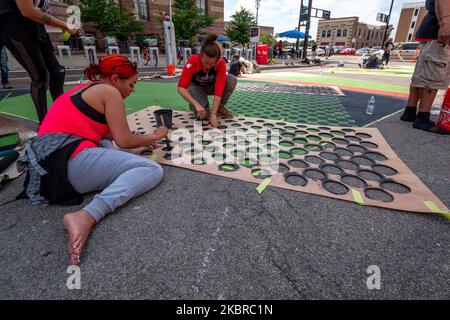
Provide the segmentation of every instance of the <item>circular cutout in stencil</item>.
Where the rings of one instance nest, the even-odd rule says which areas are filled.
[[[310,165],[306,162],[302,160],[294,159],[288,162],[289,165],[295,168],[308,168]]]
[[[237,158],[241,158],[245,157],[245,152],[243,151],[238,150],[234,150],[232,153],[233,156]]]
[[[274,165],[271,167],[272,169],[273,170],[280,173],[286,173],[290,171],[290,169],[287,165],[279,163],[280,164]]]
[[[316,128],[308,128],[307,131],[313,133],[320,132],[320,130]]]
[[[204,151],[208,152],[212,154],[216,152],[218,152],[216,151],[220,148],[213,146],[208,146],[204,148]]]
[[[286,139],[291,139],[295,138],[295,134],[291,133],[282,133],[281,136]]]
[[[269,123],[265,123],[263,126],[267,128],[272,128],[275,126],[273,124]]]
[[[222,153],[214,153],[212,156],[213,159],[217,161],[225,161],[226,157],[226,155]]]
[[[295,126],[298,128],[307,128],[307,126],[305,125],[299,124]]]
[[[290,141],[284,140],[279,143],[280,145],[280,146],[287,148],[290,148],[294,146],[294,145],[295,144]]]
[[[305,161],[311,164],[315,164],[319,165],[325,163],[325,161],[321,158],[317,156],[305,156]]]
[[[361,140],[360,145],[366,148],[367,149],[377,149],[380,147],[376,144],[371,142],[366,141],[362,141]]]
[[[348,185],[355,188],[364,188],[368,186],[367,182],[361,178],[355,175],[350,175],[346,174],[348,175],[344,175],[341,177],[341,181],[347,185]]]
[[[353,156],[353,152],[345,148],[335,148],[334,151],[338,156],[343,157],[349,157]]]
[[[365,147],[355,144],[350,144],[347,146],[348,150],[349,150],[354,153],[363,153],[367,152],[367,149]]]
[[[212,142],[213,141],[206,140],[202,140],[201,142],[203,146],[207,146],[211,144]]]
[[[373,151],[369,151],[364,154],[366,157],[376,161],[385,161],[389,159],[384,155],[381,153]]]
[[[384,189],[385,189],[394,193],[401,194],[407,194],[411,193],[411,188],[405,185],[392,180],[386,180],[382,182],[381,181],[380,186]]]
[[[224,163],[219,166],[219,169],[220,171],[231,172],[237,171],[239,169],[239,165],[232,163]]]
[[[354,156],[349,159],[360,166],[371,166],[375,164],[375,161],[369,158],[362,156]]]
[[[339,167],[345,170],[355,171],[359,169],[359,166],[355,163],[349,160],[339,160],[335,162]]]
[[[260,179],[264,179],[272,177],[272,173],[266,170],[260,168],[256,168],[251,171],[251,175],[255,178]]]
[[[361,133],[359,132],[354,135],[356,136],[363,139],[368,139],[373,137],[371,135],[366,133]]]
[[[251,145],[251,142],[250,142],[246,140],[242,140],[238,142],[238,145],[243,146],[247,146]]]
[[[286,130],[292,131],[298,129],[295,127],[291,126],[287,126],[283,128]]]
[[[258,158],[260,162],[267,163],[271,163],[277,160],[277,158],[273,156],[265,154],[266,155],[259,155]]]
[[[394,197],[389,193],[383,190],[384,189],[374,188],[367,188],[366,187],[365,192],[366,197],[372,200],[380,201],[382,202],[389,203],[394,201]]]
[[[367,181],[372,181],[379,182],[383,180],[383,176],[373,171],[369,170],[366,170],[362,169],[364,170],[359,170],[357,173],[359,177],[360,177]]]
[[[319,133],[319,136],[323,138],[332,138],[333,136],[332,134],[328,133]]]
[[[335,195],[343,195],[347,194],[350,190],[347,186],[337,181],[331,180],[326,180],[322,182],[323,189],[324,188],[329,192]]]
[[[254,123],[250,121],[246,121],[245,123],[244,121],[244,125],[250,126],[248,125],[253,125]]]
[[[264,146],[264,148],[268,150],[277,150],[280,148],[276,145],[274,144],[270,144],[270,143]]]
[[[295,134],[300,136],[307,135],[308,132],[303,130],[298,130],[294,132],[296,133]]]
[[[307,139],[313,141],[317,142],[322,140],[321,137],[314,135],[310,135],[306,136]]]
[[[262,149],[258,147],[249,147],[247,150],[248,153],[256,154],[260,154],[258,153],[262,152]]]
[[[327,174],[318,169],[306,169],[303,174],[308,178],[319,181],[322,180],[327,179]]]
[[[286,182],[287,183],[294,186],[306,186],[308,182],[306,178],[303,176],[297,173],[287,173],[283,175]]]
[[[346,128],[344,128],[342,129],[341,130],[348,133],[353,133],[356,131],[354,129]]]
[[[307,139],[303,138],[296,138],[292,140],[294,141],[293,142],[296,144],[303,145],[308,144],[308,143]]]
[[[195,156],[201,153],[202,153],[202,151],[197,149],[190,149],[187,153],[192,156]]]
[[[222,137],[215,137],[215,139],[217,142],[224,143],[227,141],[226,138]]]
[[[319,127],[318,128],[318,129],[326,131],[330,130],[332,128],[321,126]]]
[[[278,153],[278,157],[281,159],[289,159],[293,158],[293,156],[290,152],[284,151],[279,151]]]
[[[233,149],[237,146],[235,144],[231,143],[225,143],[224,145],[223,143],[223,148],[228,149]]]
[[[351,135],[347,135],[345,136],[344,137],[344,138],[351,142],[357,143],[361,141],[362,139],[359,137]]]
[[[308,151],[304,149],[300,148],[292,148],[291,150],[290,148],[290,152],[295,155],[304,155],[308,154]]]
[[[335,161],[339,159],[338,155],[335,154],[335,153],[327,151],[324,151],[319,154],[320,157],[326,160]]]
[[[336,175],[340,175],[344,174],[344,170],[338,166],[337,165],[329,164],[322,164],[320,167],[320,169],[324,172],[328,174]]]
[[[252,168],[258,165],[260,165],[259,164],[258,160],[250,158],[245,158],[239,163],[243,166],[248,168]]]
[[[349,141],[345,139],[341,138],[332,138],[331,141],[337,145],[345,145],[349,144]]]
[[[317,144],[308,144],[304,146],[305,149],[312,152],[318,152],[323,150],[322,146],[321,146]]]
[[[389,166],[376,164],[372,166],[372,170],[382,175],[387,176],[393,176],[399,173],[398,172],[396,169],[395,169]]]
[[[322,149],[329,150],[333,150],[337,147],[336,146],[334,143],[326,141],[323,141],[319,144],[324,148]]]
[[[331,130],[333,131],[329,131],[335,136],[345,136],[345,133],[341,131],[337,130]]]
[[[196,159],[192,159],[191,162],[194,165],[205,165],[206,163],[206,161],[202,158],[194,158]]]

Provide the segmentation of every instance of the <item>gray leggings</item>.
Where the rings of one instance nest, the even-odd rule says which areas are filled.
[[[155,162],[126,152],[109,148],[112,144],[105,142],[104,145],[108,148],[93,148],[85,149],[74,158],[69,161],[68,166],[68,177],[69,181],[75,190],[81,194],[103,190],[83,209],[87,212],[98,222],[106,215],[130,200],[152,189],[159,184],[163,176],[163,170],[161,166]]]

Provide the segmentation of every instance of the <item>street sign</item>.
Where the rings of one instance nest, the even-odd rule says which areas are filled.
[[[327,20],[331,18],[331,12],[329,11],[325,11],[324,9],[322,16],[323,19],[327,19]]]
[[[377,16],[377,21],[384,23],[386,23],[388,20],[388,15],[382,13],[378,13]]]
[[[250,30],[250,43],[259,43],[260,39],[260,27],[251,27]]]

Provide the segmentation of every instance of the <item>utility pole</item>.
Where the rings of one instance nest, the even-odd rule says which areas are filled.
[[[386,28],[384,34],[382,45],[382,49],[384,48],[386,40],[387,40],[387,34],[389,27],[389,25],[391,17],[394,1],[395,0],[391,0],[391,3],[389,15],[386,20]]]
[[[303,0],[301,0],[301,2],[299,16],[298,29],[296,30],[300,31],[301,25],[302,18],[301,20],[302,14],[303,4]],[[299,38],[297,38],[296,45],[296,52],[298,52],[299,48],[299,40],[300,42]]]
[[[256,26],[258,26],[258,20],[259,12],[260,4],[261,0],[255,0],[256,4]]]
[[[307,55],[307,51],[309,39],[309,34],[311,22],[312,5],[312,1],[314,0],[309,0],[308,6],[308,10],[306,26],[304,41],[302,56],[302,59],[306,59]]]

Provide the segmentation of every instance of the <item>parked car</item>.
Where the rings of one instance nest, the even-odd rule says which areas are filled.
[[[359,55],[363,55],[369,52],[370,48],[366,47],[362,48],[361,48],[356,51],[356,54]]]
[[[413,60],[413,59],[416,54],[416,50],[417,50],[419,46],[419,42],[408,42],[404,43],[401,43],[394,47],[393,52],[396,54],[391,54],[391,57],[395,58],[398,57],[397,54],[405,60]]]
[[[333,54],[340,54],[338,53],[346,48],[343,46],[334,46],[332,50],[333,50]]]
[[[346,48],[338,52],[339,55],[356,55],[356,49],[354,48]]]
[[[320,56],[325,56],[325,50],[323,48],[319,47],[317,49],[317,55]]]

